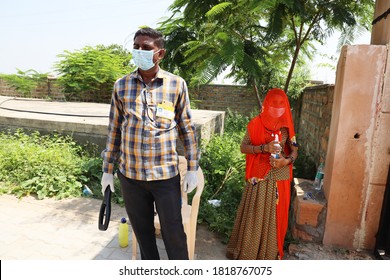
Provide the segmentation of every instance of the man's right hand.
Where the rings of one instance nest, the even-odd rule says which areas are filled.
[[[111,191],[113,192],[115,191],[114,184],[114,175],[109,173],[103,173],[102,180],[101,178],[102,193],[104,196],[105,191],[108,186],[110,186]]]

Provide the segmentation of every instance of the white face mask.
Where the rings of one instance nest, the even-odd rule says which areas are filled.
[[[153,61],[153,56],[154,54],[159,52],[160,50],[156,52],[152,51],[154,50],[147,51],[149,50],[143,50],[133,49],[132,52],[132,58],[134,62],[135,65],[139,68],[146,71],[147,70],[151,69],[155,64]]]

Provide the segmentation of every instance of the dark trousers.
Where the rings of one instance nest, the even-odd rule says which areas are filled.
[[[118,172],[118,177],[120,181],[122,193],[127,213],[134,232],[137,238],[141,253],[142,260],[156,260],[160,259],[156,243],[156,239],[154,223],[154,203],[159,217],[161,228],[161,233],[169,259],[184,260],[188,260],[188,254],[186,236],[182,222],[181,207],[180,174],[174,177],[166,180],[148,181],[142,181],[130,179]]]

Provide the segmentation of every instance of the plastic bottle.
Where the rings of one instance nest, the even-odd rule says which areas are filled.
[[[317,190],[321,190],[323,184],[322,183],[324,175],[324,165],[325,164],[321,163],[320,164],[318,167],[317,171],[313,185],[316,191]]]
[[[277,159],[281,157],[280,156],[279,153],[274,153],[270,155],[274,156],[273,157]],[[279,142],[279,138],[278,134],[275,134],[275,141]],[[274,144],[274,146],[279,147],[280,147],[280,144]]]
[[[89,187],[85,185],[83,187],[83,196],[91,196],[93,193]]]
[[[128,225],[126,219],[127,218],[121,218],[120,224],[119,227],[119,232],[118,236],[119,242],[120,247],[127,247],[128,245]]]

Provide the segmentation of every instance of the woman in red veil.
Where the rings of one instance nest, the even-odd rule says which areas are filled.
[[[248,260],[261,259],[267,259],[274,260],[283,258],[283,245],[288,226],[288,219],[290,200],[290,185],[292,178],[292,165],[298,155],[298,150],[289,102],[287,96],[282,89],[271,89],[267,94],[264,100],[261,113],[250,121],[247,127],[247,132],[241,144],[241,152],[246,154],[246,183],[241,201],[237,212],[233,229],[227,248],[227,257],[231,259],[244,259]],[[275,158],[272,154],[278,154],[280,158]]]

